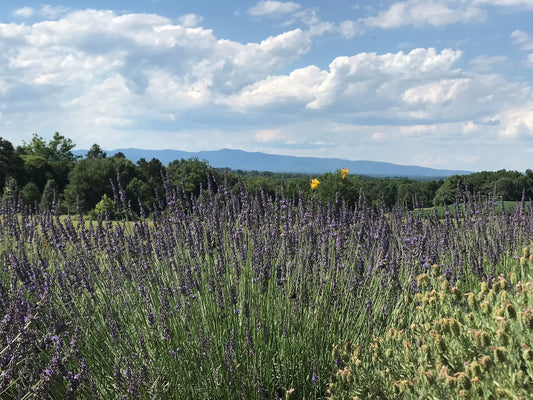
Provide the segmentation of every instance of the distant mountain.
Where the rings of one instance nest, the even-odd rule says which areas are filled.
[[[136,162],[143,157],[148,161],[154,158],[159,159],[165,165],[176,159],[189,159],[195,157],[202,161],[207,161],[210,166],[217,168],[229,168],[233,170],[255,171],[264,171],[290,173],[321,174],[327,172],[332,172],[338,169],[347,168],[354,174],[378,177],[442,178],[457,174],[463,175],[472,173],[471,171],[434,169],[424,167],[400,165],[385,162],[367,161],[353,161],[336,158],[303,157],[276,155],[257,152],[248,152],[240,150],[224,149],[212,151],[189,152],[174,150],[145,150],[133,148],[123,148],[125,149],[104,150],[109,157],[121,151],[129,160]],[[84,156],[88,150],[74,150],[73,154]]]

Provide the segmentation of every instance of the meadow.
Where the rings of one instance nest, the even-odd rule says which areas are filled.
[[[274,196],[237,187],[226,190],[222,182],[193,197],[180,186],[166,186],[166,197],[147,214],[130,219],[125,203],[117,204],[125,220],[112,222],[101,213],[94,222],[81,215],[63,217],[57,210],[30,212],[16,197],[5,197],[0,208],[0,399],[355,399],[525,398],[532,392],[533,268],[528,246],[533,238],[533,206],[525,201],[505,210],[498,201],[459,196],[453,211],[408,210],[400,205],[390,208],[369,206],[362,195],[353,205],[340,200],[324,203],[315,198],[288,197],[281,187]]]

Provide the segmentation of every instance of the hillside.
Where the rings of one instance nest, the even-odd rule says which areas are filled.
[[[108,156],[121,152],[129,159],[135,162],[142,158],[149,160],[153,158],[159,159],[165,165],[176,159],[188,159],[196,157],[200,160],[205,160],[214,168],[229,168],[233,170],[282,172],[283,173],[295,173],[318,174],[334,171],[343,167],[349,169],[352,174],[380,177],[440,178],[458,174],[470,174],[470,171],[433,169],[425,167],[406,165],[400,165],[384,162],[360,160],[355,161],[337,158],[302,157],[278,155],[256,152],[248,152],[240,150],[226,149],[211,151],[190,152],[175,150],[147,150],[132,148],[105,150]],[[74,150],[75,155],[85,155],[88,150]]]

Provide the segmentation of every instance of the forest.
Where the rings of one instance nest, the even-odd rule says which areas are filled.
[[[113,216],[116,204],[121,204],[133,215],[138,215],[142,208],[149,212],[156,203],[164,203],[165,185],[182,185],[183,191],[195,197],[210,184],[223,183],[225,188],[238,191],[244,186],[250,192],[260,190],[271,196],[281,189],[286,196],[295,198],[316,196],[322,202],[343,200],[352,205],[362,196],[369,205],[390,207],[400,204],[410,209],[434,206],[453,203],[458,192],[470,194],[484,199],[488,196],[504,201],[530,200],[533,196],[533,172],[530,168],[523,172],[506,170],[477,172],[467,175],[454,175],[447,178],[423,180],[404,178],[378,178],[358,175],[356,171],[349,171],[345,178],[340,179],[342,166],[337,170],[317,176],[213,168],[207,162],[196,158],[175,160],[165,166],[156,158],[149,160],[141,159],[134,163],[119,152],[109,158],[98,144],[93,144],[84,157],[76,157],[72,151],[75,145],[72,140],[56,132],[51,140],[47,141],[36,134],[29,140],[16,147],[10,142],[0,137],[0,192],[4,197],[15,192],[23,202],[33,208],[48,209],[57,206],[62,213],[80,212],[94,215],[105,208]],[[320,184],[310,186],[311,179],[317,179]]]

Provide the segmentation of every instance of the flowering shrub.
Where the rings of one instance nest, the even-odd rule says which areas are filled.
[[[433,273],[418,275],[418,284],[425,289],[413,296],[406,292],[399,305],[399,318],[394,327],[389,327],[384,335],[375,336],[367,346],[361,347],[349,343],[333,348],[333,357],[338,363],[338,370],[328,389],[330,399],[376,398],[441,399],[463,398],[472,399],[528,399],[533,391],[533,262],[529,260],[529,249],[525,247],[521,265],[512,265],[510,274],[498,276],[489,282],[481,281],[477,290],[469,291],[453,285],[441,275]]]

